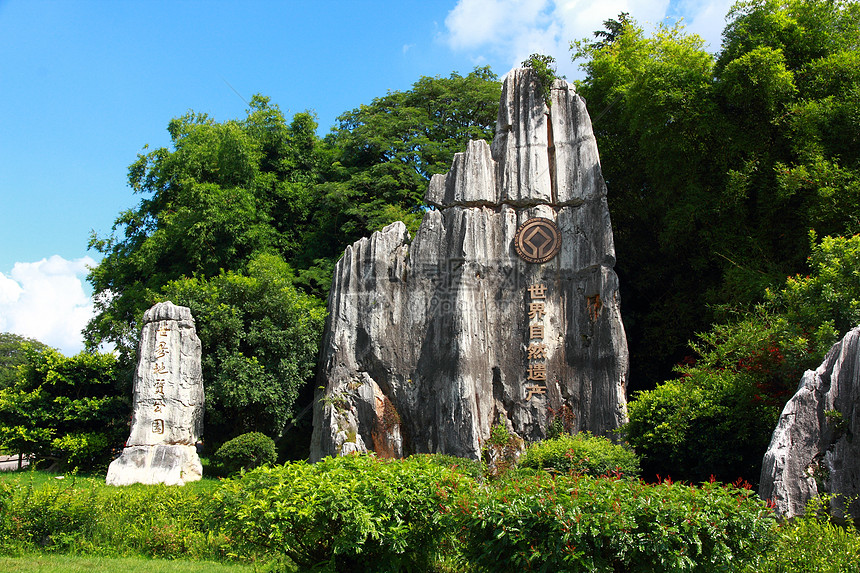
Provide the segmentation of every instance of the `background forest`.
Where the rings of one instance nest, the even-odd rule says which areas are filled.
[[[589,39],[572,42],[571,55],[586,71],[576,88],[588,103],[607,183],[621,286],[623,316],[631,352],[629,423],[623,436],[642,457],[644,473],[689,480],[757,481],[761,459],[780,411],[806,368],[815,367],[837,337],[860,322],[860,98],[860,4],[845,1],[757,0],[734,5],[717,55],[704,51],[702,40],[677,25],[647,30],[624,12]],[[400,219],[414,232],[424,212],[423,196],[431,174],[447,172],[453,156],[471,139],[492,140],[500,91],[499,77],[486,67],[464,75],[420,78],[408,92],[391,92],[340,116],[333,130],[322,138],[310,111],[288,117],[264,95],[253,96],[245,118],[223,121],[193,112],[168,122],[172,146],[145,151],[129,167],[129,184],[141,198],[137,206],[119,214],[110,235],[94,235],[90,243],[104,258],[88,277],[96,294],[97,314],[85,331],[89,352],[70,358],[4,334],[0,397],[0,448],[82,468],[102,467],[127,435],[131,377],[142,313],[162,299],[191,307],[202,343],[207,401],[206,442],[212,449],[238,435],[256,430],[275,439],[282,459],[306,458],[309,419],[299,417],[313,399],[315,368],[333,266],[346,245]],[[116,357],[95,352],[105,342],[116,347]]]

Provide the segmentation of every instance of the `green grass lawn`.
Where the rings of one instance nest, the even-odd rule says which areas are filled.
[[[7,483],[11,485],[31,485],[35,488],[53,484],[59,486],[74,482],[77,487],[94,486],[105,486],[105,475],[83,475],[71,473],[56,473],[24,468],[21,470],[17,470],[0,472],[0,483]],[[201,481],[191,482],[182,487],[198,492],[214,491],[218,487],[220,479],[216,477],[204,477]],[[141,489],[151,487],[141,484],[128,485],[121,488]]]
[[[21,557],[0,557],[0,571],[7,573],[161,573],[239,573],[256,571],[254,565],[216,563],[209,561],[163,560],[140,558],[117,558],[83,557],[64,555],[43,555],[38,554]]]

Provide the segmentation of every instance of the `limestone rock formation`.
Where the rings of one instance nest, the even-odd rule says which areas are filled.
[[[819,494],[833,494],[830,510],[834,517],[841,518],[847,513],[855,517],[860,516],[860,438],[860,408],[860,327],[852,330],[839,342],[833,346],[819,367],[804,374],[797,391],[783,409],[764,458],[760,484],[760,497],[774,502],[776,510],[781,516],[790,517],[803,514],[807,503]]]
[[[199,480],[202,476],[202,467],[195,447],[201,436],[204,407],[204,396],[201,363],[201,346],[190,309],[167,302],[156,304],[144,314],[137,369],[134,380],[133,412],[130,436],[120,457],[111,463],[106,481],[110,485],[127,485],[132,483],[182,485],[186,482]]]
[[[432,451],[477,459],[494,423],[501,423],[526,442],[542,439],[553,422],[570,430],[606,434],[626,421],[627,344],[620,316],[613,238],[595,139],[584,103],[571,84],[557,79],[551,89],[552,107],[547,107],[530,70],[516,69],[505,78],[493,145],[477,140],[455,156],[449,174],[433,176],[425,199],[433,208],[426,213],[413,241],[402,223],[396,223],[348,247],[337,264],[328,303],[329,312],[319,371],[320,391],[315,404],[311,459],[370,450],[387,457]],[[517,234],[527,220],[530,226]]]

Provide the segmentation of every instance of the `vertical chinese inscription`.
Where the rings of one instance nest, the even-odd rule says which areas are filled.
[[[165,394],[164,387],[169,375],[169,337],[171,329],[167,326],[162,326],[156,332],[156,344],[153,359],[154,389],[155,397],[153,404],[153,409],[154,413],[160,413],[165,406]],[[153,433],[159,434],[163,434],[164,430],[163,420],[158,427],[154,422],[152,428]]]
[[[526,377],[526,401],[529,401],[532,397],[546,394],[547,369],[546,371],[547,346],[544,342],[544,326],[543,319],[546,314],[546,285],[542,284],[528,285],[529,300],[527,306],[528,314],[529,336],[527,351],[527,357],[528,363]]]

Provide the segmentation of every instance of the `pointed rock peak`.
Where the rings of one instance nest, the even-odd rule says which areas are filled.
[[[428,204],[438,208],[454,206],[484,206],[496,208],[505,205],[519,207],[580,205],[591,199],[600,199],[607,193],[600,169],[598,152],[584,100],[577,95],[573,85],[559,78],[550,86],[552,106],[547,106],[536,74],[528,68],[516,68],[505,76],[497,119],[496,133],[491,147],[482,141],[471,141],[464,152],[456,154],[449,174],[433,176],[425,198]]]
[[[627,346],[620,311],[612,234],[597,150],[584,102],[566,81],[553,82],[549,108],[531,69],[516,69],[505,77],[494,142],[474,141],[454,157],[449,173],[432,177],[425,201],[438,209],[427,211],[411,243],[402,224],[391,226],[349,246],[335,268],[318,380],[320,391],[315,403],[311,459],[373,449],[380,456],[400,456],[429,451],[478,458],[494,424],[503,423],[511,433],[527,441],[542,439],[563,411],[568,430],[608,435],[626,421]]]

